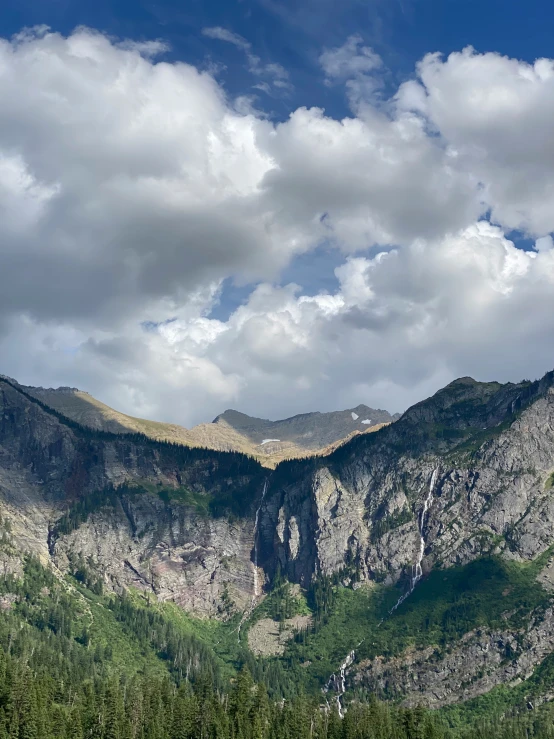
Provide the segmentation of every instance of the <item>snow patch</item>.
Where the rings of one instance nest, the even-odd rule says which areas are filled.
[[[351,415],[353,420],[357,420],[359,418],[358,414],[357,414],[353,412],[351,412]]]
[[[271,442],[280,442],[280,440],[278,439],[264,439],[261,443],[260,445],[264,445]]]
[[[361,423],[367,425],[371,425],[372,422],[371,419],[364,419],[366,420],[362,420]]]

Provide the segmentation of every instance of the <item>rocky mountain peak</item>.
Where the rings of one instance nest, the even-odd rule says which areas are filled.
[[[131,417],[113,409],[85,392],[73,387],[48,388],[19,386],[16,380],[5,379],[68,418],[88,428],[120,434],[131,434],[140,433],[152,439],[170,441],[175,443],[224,451],[239,451],[258,458],[267,466],[274,467],[281,459],[300,457],[325,451],[331,445],[339,444],[354,435],[379,428],[381,424],[397,420],[387,412],[360,405],[354,409],[327,413],[316,412],[301,414],[279,421],[273,421],[250,416],[237,410],[229,409],[216,417],[212,423],[204,423],[189,429],[178,425]]]
[[[330,412],[315,412],[299,414],[288,418],[274,421],[249,416],[234,410],[228,410],[214,419],[214,423],[225,425],[246,436],[253,445],[274,451],[281,450],[285,454],[287,449],[303,449],[304,453],[326,448],[354,435],[376,429],[395,420],[391,413],[361,404],[354,408]]]

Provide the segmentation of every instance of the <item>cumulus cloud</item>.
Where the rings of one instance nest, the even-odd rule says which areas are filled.
[[[378,111],[364,119],[333,120],[318,109],[300,109],[278,126],[227,99],[213,77],[186,64],[155,63],[134,48],[123,48],[97,33],[81,29],[66,39],[52,32],[0,44],[0,176],[1,209],[9,214],[0,224],[4,268],[0,276],[0,311],[19,310],[44,318],[86,317],[111,322],[124,315],[158,321],[157,303],[162,299],[179,304],[196,285],[236,274],[247,280],[274,277],[293,255],[311,249],[326,238],[349,251],[379,243],[407,243],[415,234],[432,235],[462,224],[479,214],[480,207],[467,176],[453,173],[443,148],[427,137],[416,116],[407,112],[391,120]]]
[[[209,419],[228,406],[237,406],[246,412],[274,418],[316,408],[324,410],[367,403],[400,411],[458,376],[468,375],[504,381],[539,374],[552,364],[550,341],[554,327],[554,249],[541,248],[538,252],[522,252],[496,227],[481,221],[453,235],[432,241],[416,240],[411,246],[366,257],[350,257],[336,272],[340,286],[334,294],[303,295],[299,286],[260,284],[247,300],[224,323],[205,316],[217,295],[216,287],[193,296],[175,319],[146,329],[130,323],[122,334],[95,332],[93,336],[79,335],[68,327],[48,327],[20,318],[0,346],[2,353],[18,357],[23,374],[28,373],[28,351],[17,342],[22,333],[35,344],[35,371],[45,384],[59,373],[60,353],[79,342],[77,351],[66,358],[67,371],[74,383],[83,385],[113,405],[135,413],[190,424]]]
[[[66,38],[42,28],[0,43],[0,351],[3,372],[29,383],[78,385],[126,412],[188,424],[206,420],[230,405],[266,417],[366,403],[400,410],[462,373],[503,380],[539,375],[554,364],[550,348],[554,320],[553,179],[554,135],[550,126],[552,63],[543,59],[533,65],[470,50],[446,58],[428,56],[392,100],[373,105],[369,96],[352,116],[337,120],[320,109],[297,108],[285,121],[273,122],[244,99],[230,100],[212,75],[185,64],[155,60],[164,47],[118,42],[83,28]],[[332,294],[305,295],[302,285],[279,285],[279,273],[294,257],[323,245],[342,251],[344,263],[335,272],[340,287]],[[323,57],[327,77],[343,84],[376,74],[378,62],[357,37]],[[259,283],[248,299],[223,322],[209,318],[226,278]],[[523,253],[505,235],[515,227],[536,238],[535,250]],[[253,54],[248,41],[212,28],[210,34]],[[496,226],[482,220],[489,211]]]
[[[445,59],[438,54],[427,55],[417,67],[418,80],[409,81],[399,89],[398,102],[403,109],[417,110],[442,137],[458,160],[457,167],[471,173],[481,183],[494,220],[509,229],[522,229],[540,237],[554,229],[554,182],[552,175],[554,160],[554,139],[551,122],[554,111],[554,60],[540,59],[530,64],[493,53],[478,54],[470,47]]]

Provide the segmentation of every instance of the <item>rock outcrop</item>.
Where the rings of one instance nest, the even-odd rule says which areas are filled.
[[[252,599],[253,503],[265,479],[261,465],[241,455],[202,451],[153,442],[145,437],[89,433],[70,426],[6,381],[0,381],[0,493],[3,517],[10,520],[13,539],[22,551],[28,551],[66,571],[72,557],[81,556],[89,561],[108,586],[117,589],[131,585],[150,589],[163,600],[169,598],[200,615],[217,615],[225,587],[239,609]],[[231,514],[243,495],[243,515],[220,515],[217,506],[226,513],[226,501],[232,497]],[[102,497],[101,490],[116,490],[124,484],[132,484],[123,492]]]
[[[533,614],[524,628],[515,631],[507,629],[494,631],[482,629],[466,633],[456,645],[442,650],[432,646],[422,650],[410,650],[399,656],[388,660],[381,657],[359,663],[356,668],[354,683],[385,699],[401,699],[406,706],[426,705],[432,709],[474,698],[487,692],[499,684],[515,685],[530,677],[535,669],[554,649],[554,612],[550,607],[546,612]]]
[[[368,437],[360,437],[323,459],[303,463],[284,463],[277,469],[263,507],[261,528],[265,565],[269,571],[277,559],[291,578],[307,584],[314,575],[329,575],[354,563],[362,579],[394,582],[416,563],[423,535],[424,545],[423,570],[462,564],[491,551],[516,560],[532,560],[552,544],[554,529],[554,498],[549,487],[554,465],[554,388],[551,374],[539,383],[492,387],[466,380],[456,382],[429,400],[407,411],[399,422]],[[434,472],[436,480],[421,533],[420,517]]]
[[[65,572],[77,556],[86,559],[108,586],[117,591],[132,585],[150,591],[161,599],[170,599],[198,615],[228,617],[229,607],[246,611],[255,595],[254,556],[256,534],[259,565],[269,579],[279,566],[291,581],[306,586],[316,577],[340,572],[343,584],[355,580],[394,583],[428,571],[467,563],[488,553],[527,563],[547,551],[554,540],[554,372],[538,382],[502,385],[462,378],[406,412],[399,421],[370,434],[361,434],[328,456],[284,462],[272,473],[245,455],[196,449],[154,441],[141,434],[112,434],[86,429],[50,409],[15,383],[0,379],[0,514],[10,520],[15,542]],[[554,646],[554,617],[549,609],[541,621],[536,613],[521,631],[505,629],[469,633],[448,652],[422,651],[350,666],[346,680],[405,700],[440,705],[477,695],[498,683],[523,679]],[[540,573],[542,583],[552,588],[554,568],[549,565]]]

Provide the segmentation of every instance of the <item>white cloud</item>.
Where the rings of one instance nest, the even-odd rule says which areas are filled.
[[[157,63],[82,28],[67,39],[51,32],[0,45],[0,143],[3,208],[12,215],[0,224],[4,267],[0,275],[0,311],[24,311],[34,316],[113,323],[123,315],[162,321],[157,304],[162,299],[179,305],[196,285],[235,274],[245,279],[273,278],[294,254],[309,250],[327,238],[349,251],[379,243],[407,243],[415,234],[430,236],[460,226],[480,213],[480,207],[468,177],[454,173],[441,146],[429,139],[414,115],[404,114],[393,120],[376,111],[363,119],[334,120],[316,109],[299,109],[284,123],[274,126],[247,105],[232,104],[211,76],[185,64]],[[17,233],[5,232],[18,221]]]
[[[242,36],[227,29],[220,27],[207,27],[202,30],[203,35],[210,38],[230,43],[244,52],[247,59],[249,71],[256,76],[268,78],[275,87],[283,89],[291,89],[292,85],[289,81],[289,75],[286,69],[281,65],[277,63],[273,63],[263,64],[259,56],[255,55],[252,51],[252,45]],[[265,92],[269,92],[270,88],[267,82],[263,82],[253,86]]]
[[[222,27],[207,27],[202,30],[202,34],[207,37],[233,44],[238,48],[248,52],[251,48],[251,44],[240,35]]]
[[[482,221],[443,239],[415,242],[409,247],[368,257],[351,258],[336,271],[340,286],[334,295],[303,296],[297,286],[276,287],[262,283],[225,323],[204,317],[216,294],[213,289],[193,297],[175,320],[146,332],[130,322],[121,333],[99,333],[87,338],[66,327],[48,327],[20,319],[0,344],[1,354],[19,355],[22,374],[29,373],[27,348],[21,351],[18,339],[23,332],[34,343],[34,371],[44,384],[59,376],[60,356],[65,346],[79,345],[66,363],[65,376],[128,412],[190,424],[211,418],[227,406],[237,406],[246,412],[275,418],[315,408],[324,410],[366,403],[399,411],[457,376],[469,374],[481,379],[507,380],[539,375],[552,364],[550,341],[554,327],[554,249],[523,253],[504,237],[501,230]],[[7,374],[19,374],[16,361]]]
[[[419,81],[409,81],[399,91],[398,100],[402,109],[417,109],[440,134],[456,156],[458,170],[465,169],[483,184],[485,197],[492,210],[492,218],[507,228],[522,229],[539,236],[554,230],[554,181],[552,177],[554,162],[554,130],[551,123],[554,112],[554,60],[539,59],[533,65],[493,53],[479,54],[468,47],[463,52],[451,54],[446,60],[436,53],[426,56],[418,66]]]
[[[375,73],[382,70],[382,61],[380,56],[369,47],[363,45],[363,39],[358,33],[350,36],[342,46],[331,49],[327,49],[319,56],[319,61],[326,75],[326,84],[330,85],[340,82],[345,83],[348,97],[352,108],[354,112],[358,111],[361,105],[371,100],[381,85],[381,78]]]
[[[389,104],[373,105],[369,96],[353,116],[338,121],[318,108],[297,108],[285,122],[273,123],[245,97],[230,101],[212,75],[188,65],[153,61],[155,48],[122,44],[81,28],[66,39],[43,28],[0,43],[0,371],[29,383],[79,385],[126,412],[190,424],[208,419],[230,405],[265,417],[367,404],[399,410],[459,375],[512,380],[540,374],[554,365],[550,349],[554,320],[554,198],[551,63],[543,60],[531,66],[502,57],[465,52],[448,58],[426,57],[418,68],[418,79],[405,84]],[[345,261],[335,272],[340,286],[334,294],[303,295],[302,286],[272,284],[294,256],[323,244],[341,248]],[[327,57],[328,76],[346,83],[376,74],[369,52],[355,38],[349,59]],[[241,282],[262,281],[226,322],[208,318],[223,280],[231,275]],[[518,251],[504,234],[517,226],[537,237],[535,251]],[[478,221],[490,207],[500,227]]]
[[[374,71],[382,66],[382,59],[371,48],[363,45],[363,39],[359,34],[349,36],[343,46],[325,50],[320,56],[319,61],[327,77],[333,79],[347,79],[360,75],[364,75]]]
[[[145,57],[152,59],[170,50],[170,47],[168,43],[159,39],[157,40],[137,41],[129,40],[125,40],[121,42],[116,42],[116,45],[123,50],[135,51]]]

